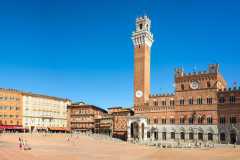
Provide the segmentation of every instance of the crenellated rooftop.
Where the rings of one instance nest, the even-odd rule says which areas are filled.
[[[225,88],[223,90],[221,89],[217,91],[219,92],[225,92],[238,91],[240,92],[240,85],[239,87],[235,87]]]
[[[179,77],[194,76],[205,75],[214,74],[218,74],[219,72],[219,64],[209,64],[208,69],[209,70],[201,71],[192,71],[194,72],[186,73],[185,74],[184,69],[183,67],[177,68],[175,70],[175,77]]]
[[[161,94],[154,94],[150,95],[150,99],[152,97],[171,97],[176,95],[173,93],[163,93]]]
[[[140,16],[136,18],[136,21],[146,20],[150,21],[150,18],[148,16],[144,15],[145,16]]]

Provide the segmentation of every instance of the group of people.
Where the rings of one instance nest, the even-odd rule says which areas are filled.
[[[19,149],[22,150],[31,150],[31,148],[28,144],[26,139],[24,140],[23,138],[19,137]]]

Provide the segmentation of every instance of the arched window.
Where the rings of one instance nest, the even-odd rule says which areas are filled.
[[[236,124],[237,122],[237,120],[235,116],[231,116],[230,119],[230,124]]]
[[[170,106],[174,106],[174,100],[170,100]]]
[[[166,124],[166,118],[162,118],[162,124]]]
[[[180,105],[184,105],[184,99],[182,97],[179,101]]]
[[[181,84],[181,90],[182,90],[186,89],[184,88],[184,84]]]
[[[154,124],[158,124],[158,119],[156,118],[154,118]]]
[[[198,140],[203,140],[203,133],[199,132],[198,135]]]
[[[148,130],[147,134],[147,138],[150,138],[151,136],[150,132]]]
[[[192,105],[193,103],[193,98],[189,98],[189,104]]]
[[[185,140],[185,133],[183,132],[181,132],[180,135],[181,140]]]
[[[171,139],[175,139],[175,132],[171,132]]]
[[[225,139],[225,133],[220,133],[220,139],[221,141],[225,141],[226,137]]]
[[[167,133],[166,132],[162,132],[162,139],[165,140],[166,140],[166,135]]]
[[[175,124],[175,118],[170,118],[170,124]]]
[[[210,88],[211,86],[211,84],[209,80],[207,83],[207,88]]]
[[[203,102],[202,98],[200,97],[198,98],[197,99],[197,104],[201,105]]]
[[[185,118],[184,117],[180,117],[180,124],[184,124],[185,122]]]
[[[191,116],[189,119],[189,124],[193,124],[193,118]]]
[[[163,100],[162,102],[162,106],[166,106],[166,100]]]
[[[220,124],[225,124],[226,120],[225,117],[220,117],[220,121],[219,119]]]
[[[213,134],[212,133],[208,133],[208,140],[211,141],[213,140]]]
[[[150,119],[148,117],[147,122],[147,124],[150,124]]]
[[[222,95],[219,99],[219,103],[221,103],[221,104],[225,103],[225,99]]]
[[[209,97],[207,99],[207,104],[212,104],[212,99],[213,98]]]
[[[234,96],[230,96],[229,98],[229,102],[232,104],[234,104],[236,101],[236,97]]]
[[[207,122],[208,124],[212,124],[212,117],[207,117]]]
[[[194,134],[195,133],[191,132],[189,134],[189,140],[193,140],[194,138]]]
[[[203,122],[203,118],[202,117],[198,117],[198,124],[202,124]]]

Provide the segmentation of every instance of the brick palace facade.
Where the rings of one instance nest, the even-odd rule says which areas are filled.
[[[220,71],[218,64],[211,64],[206,71],[189,73],[185,73],[183,68],[177,68],[175,71],[175,89],[174,93],[168,94],[160,94],[150,95],[150,52],[153,41],[153,36],[150,30],[151,22],[147,16],[137,18],[136,23],[136,30],[132,33],[132,38],[134,46],[134,108],[135,116],[129,117],[128,124],[128,140],[150,141],[191,142],[233,143],[240,144],[240,88],[235,87],[231,88],[227,88],[227,83]]]

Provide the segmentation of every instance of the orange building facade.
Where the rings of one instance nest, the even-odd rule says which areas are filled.
[[[37,94],[26,92],[21,91],[13,89],[5,89],[1,88],[0,91],[0,130],[11,131],[23,131],[28,132],[43,131],[47,132],[48,131],[52,131],[56,132],[61,131],[67,131],[67,105],[71,103],[71,101],[67,99]]]
[[[23,116],[22,95],[18,92],[16,90],[10,89],[2,89],[1,87],[0,92],[0,130],[5,130],[14,131],[19,130],[19,131],[23,130],[22,122],[23,120]]]

